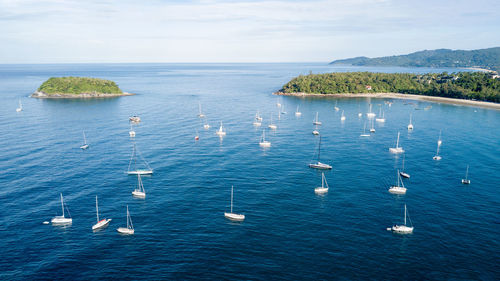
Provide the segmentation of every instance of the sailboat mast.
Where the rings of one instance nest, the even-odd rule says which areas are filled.
[[[405,203],[405,207],[404,220],[404,224],[406,227],[406,216],[407,208],[406,210],[406,205]]]
[[[98,199],[96,194],[96,208],[97,222],[99,222],[99,218],[98,207]]]
[[[62,216],[65,217],[64,210],[63,197],[61,192],[60,194],[61,203],[62,211]]]
[[[86,144],[86,137],[84,132],[83,130],[84,144]]]
[[[320,137],[318,149],[318,164],[320,161],[320,152],[321,140],[322,138],[320,134]]]
[[[129,218],[130,218],[128,206],[127,204],[127,228],[130,229]]]
[[[397,149],[399,146],[399,144],[400,132],[398,132],[397,142],[396,147]]]
[[[232,185],[231,194],[231,200],[230,211],[232,214],[233,210],[233,188],[234,188]]]
[[[468,178],[468,173],[469,165],[467,165],[466,174],[466,181]]]

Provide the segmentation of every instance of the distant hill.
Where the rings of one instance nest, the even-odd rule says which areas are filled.
[[[406,55],[392,56],[374,58],[362,57],[349,58],[349,59],[336,60],[330,63],[334,65],[345,64],[359,66],[391,66],[414,67],[471,67],[482,68],[500,72],[500,47],[474,50],[467,51],[465,50],[454,50],[446,49],[426,50],[417,52]]]
[[[113,97],[127,95],[131,95],[131,94],[122,92],[115,82],[108,80],[84,77],[52,77],[43,83],[32,96],[36,98],[76,98]]]

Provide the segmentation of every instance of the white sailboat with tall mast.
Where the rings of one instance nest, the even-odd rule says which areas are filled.
[[[259,146],[264,147],[269,147],[271,146],[271,142],[265,140],[265,131],[264,129],[261,137],[261,138],[259,142]]]
[[[268,128],[273,129],[271,130],[275,130],[277,129],[277,125],[273,123],[272,113],[270,119],[270,125],[269,123]]]
[[[134,129],[133,128],[133,123],[130,123],[130,127],[129,136],[131,137],[135,137],[136,135],[136,133]]]
[[[433,158],[433,160],[441,160],[442,158],[439,154],[440,147],[442,143],[441,136],[441,132],[440,130],[439,138],[437,142],[437,149],[436,154]]]
[[[258,121],[262,121],[263,119],[260,114],[259,110],[258,110],[255,116],[255,120]]]
[[[23,108],[20,98],[19,101],[19,106],[20,107],[16,108],[16,112],[20,112],[24,109]]]
[[[227,212],[224,213],[224,216],[229,219],[235,221],[242,221],[245,219],[245,215],[241,214],[233,213],[233,191],[234,187],[232,185],[231,190],[231,196],[230,211],[229,213]]]
[[[84,144],[79,147],[84,150],[88,148],[89,146],[89,144],[87,144],[85,133],[83,130],[83,132]]]
[[[205,116],[202,112],[201,106],[201,102],[199,102],[199,110],[198,117],[200,118],[204,118]]]
[[[207,118],[204,118],[204,123],[203,127],[206,131],[207,130],[210,128],[209,122],[208,124]]]
[[[339,107],[337,106],[338,102],[337,100],[334,107],[335,111],[339,111]]]
[[[371,124],[370,133],[375,133],[376,131],[374,127],[374,123],[372,118],[371,120]]]
[[[120,227],[116,230],[121,234],[129,235],[133,235],[135,231],[134,230],[134,229],[131,217],[129,212],[128,205],[127,206],[127,227]]]
[[[324,163],[320,162],[320,155],[321,139],[322,139],[320,134],[320,138],[318,146],[318,157],[317,162],[311,163],[309,165],[310,168],[321,169],[332,169],[332,166],[329,165]]]
[[[320,134],[318,130],[318,126],[316,125],[315,124],[315,128],[312,132],[313,135],[319,135]]]
[[[219,130],[215,131],[217,132],[215,133],[221,137],[226,135],[226,131],[224,127],[223,126],[222,122],[221,120]]]
[[[99,215],[98,202],[98,198],[96,194],[96,209],[97,223],[92,226],[92,230],[96,230],[104,228],[108,226],[111,219],[104,219],[100,220]]]
[[[391,193],[396,194],[405,194],[407,190],[404,186],[404,184],[401,178],[399,170],[397,172],[397,181],[396,185],[390,187],[388,191]]]
[[[132,190],[132,195],[135,197],[143,199],[147,196],[146,195],[145,190],[142,181],[141,176],[142,175],[138,174],[138,181],[136,189],[133,192]]]
[[[133,151],[128,167],[127,174],[132,175],[139,175],[152,174],[153,170],[145,160],[139,152],[136,147],[135,141],[133,144]],[[137,163],[138,157],[142,160],[144,167],[145,168],[139,169]]]
[[[299,106],[297,106],[295,114],[295,116],[301,116],[302,113],[299,111]]]
[[[399,146],[399,144],[400,132],[398,131],[397,141],[396,143],[396,147],[394,148],[389,148],[389,152],[397,154],[400,153],[404,153],[404,152],[403,148]]]
[[[257,112],[254,119],[253,126],[260,127],[262,125],[261,120],[262,122],[262,117],[260,115],[258,110]]]
[[[408,127],[407,125],[408,130],[413,130],[414,127],[412,123],[412,114],[410,114],[410,119]]]
[[[62,193],[60,193],[60,198],[62,211],[62,215],[60,216],[56,216],[51,219],[51,223],[54,225],[65,225],[70,224],[72,223],[72,219],[69,213],[69,209],[68,212],[69,217],[66,217],[65,214],[65,206],[63,198]]]
[[[467,165],[465,179],[462,179],[462,184],[469,184],[472,182],[468,179],[468,175],[469,165]]]
[[[341,117],[341,121],[345,121],[346,119],[345,114],[344,116],[344,111],[343,109]]]
[[[318,194],[324,194],[328,192],[329,188],[328,184],[324,175],[324,173],[322,173],[322,183],[321,187],[316,187],[314,190],[315,193]]]
[[[407,214],[407,208],[405,203],[405,206],[404,211],[405,209],[404,216],[404,224],[402,225],[394,225],[390,228],[387,229],[392,231],[400,234],[409,234],[413,232],[414,227],[412,226],[411,219],[409,218],[409,214]],[[408,216],[410,223],[411,226],[407,226],[407,216]]]
[[[366,122],[365,120],[363,132],[360,136],[361,137],[370,137],[370,134],[367,134],[366,131]]]
[[[404,172],[405,168],[405,154],[403,154],[403,158],[402,169],[399,174],[402,176],[400,177],[409,178],[410,178],[410,175],[409,174]]]
[[[373,118],[377,115],[376,114],[372,112],[372,104],[369,104],[369,112],[366,114],[368,118]]]
[[[322,124],[318,119],[318,111],[316,114],[316,117],[314,121],[313,120],[313,125],[321,125]]]
[[[386,121],[385,116],[385,112],[382,112],[382,107],[380,107],[379,117],[374,120],[377,122],[382,122],[382,123]]]

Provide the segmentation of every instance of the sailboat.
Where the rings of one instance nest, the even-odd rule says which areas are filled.
[[[281,114],[286,114],[287,113],[284,109],[284,105],[282,105],[281,108]]]
[[[277,107],[281,107],[281,105],[279,97],[277,99],[277,104],[276,102]]]
[[[263,130],[263,133],[259,142],[259,146],[264,147],[269,147],[271,146],[271,142],[265,140],[265,130]]]
[[[397,172],[397,181],[396,185],[390,187],[388,191],[391,193],[396,194],[405,194],[407,189],[404,186],[404,184],[401,178],[399,170]]]
[[[336,101],[335,108],[334,106],[335,111],[339,111],[339,107],[337,107],[338,101]]]
[[[204,120],[204,125],[203,126],[205,130],[209,129],[210,127],[210,125],[208,123],[206,117]]]
[[[375,133],[376,129],[375,131],[373,119],[371,119],[371,124],[370,133]]]
[[[322,124],[318,119],[318,111],[316,114],[316,117],[314,121],[313,120],[313,125],[321,125]]]
[[[133,130],[133,126],[131,122],[130,127],[129,135],[130,137],[134,137],[136,136],[136,132]]]
[[[438,138],[437,146],[437,150],[436,154],[433,158],[433,160],[441,160],[442,158],[439,154],[439,150],[442,143],[441,136],[441,132],[440,130],[439,140]]]
[[[277,125],[275,124],[273,124],[273,122],[272,113],[270,119],[270,125],[269,123],[268,128],[273,129],[273,130],[277,129]]]
[[[329,164],[321,163],[320,160],[320,153],[321,139],[321,135],[320,138],[318,146],[318,159],[316,163],[310,163],[309,166],[310,168],[321,169],[332,169],[332,166],[328,165]]]
[[[253,127],[254,126],[258,127],[262,125],[261,120],[262,122],[262,117],[260,115],[258,110],[255,116],[255,119],[253,123]]]
[[[407,125],[408,130],[413,130],[414,126],[413,128],[412,119],[412,114],[410,114],[410,121],[408,127]]]
[[[216,131],[216,134],[220,136],[224,136],[226,135],[226,131],[223,126],[222,123],[222,122],[221,120],[219,130]]]
[[[16,108],[16,112],[21,112],[23,109],[22,104],[20,98],[19,101],[19,106],[20,107]]]
[[[258,110],[255,117],[256,122],[257,121],[261,121],[264,119],[260,116],[260,112]]]
[[[92,229],[93,231],[99,229],[104,228],[108,226],[111,219],[104,219],[100,220],[99,217],[98,202],[98,198],[96,194],[96,209],[97,223],[92,226]]]
[[[56,216],[51,219],[51,223],[54,225],[64,225],[71,224],[72,222],[72,218],[70,217],[65,217],[65,208],[62,193],[60,193],[60,197],[62,212],[62,216]],[[69,211],[68,209],[68,213],[69,215]]]
[[[379,122],[383,122],[382,123],[386,121],[385,116],[385,112],[382,112],[382,107],[380,107],[380,109],[379,118],[376,118],[375,121]]]
[[[324,175],[324,173],[322,173],[322,186],[320,187],[316,187],[314,190],[315,193],[318,194],[323,194],[328,192],[329,188],[328,184]]]
[[[403,154],[403,158],[402,171],[401,170],[399,174],[402,175],[400,176],[406,178],[410,178],[410,175],[404,172],[405,155],[406,154]]]
[[[138,178],[138,183],[136,188],[132,193],[133,196],[135,197],[144,199],[146,196],[145,190],[144,188],[140,174],[137,174]]]
[[[79,147],[84,150],[88,148],[89,146],[89,144],[87,144],[86,137],[84,132],[83,130],[84,144]]]
[[[392,230],[394,232],[402,234],[407,234],[412,233],[414,228],[413,226],[407,226],[406,220],[407,214],[407,208],[405,203],[404,223],[403,225],[394,225],[390,228],[388,228],[388,230]],[[412,225],[411,222],[411,218],[410,220],[410,224]],[[409,219],[409,215],[408,213],[408,217]]]
[[[198,116],[199,118],[203,118],[206,116],[202,113],[201,104],[199,101],[199,112]]]
[[[468,173],[469,165],[467,165],[466,173],[465,178],[466,179],[462,179],[462,184],[470,184],[470,180],[468,178]]]
[[[117,230],[119,233],[128,235],[132,235],[134,234],[134,230],[128,207],[128,204],[127,207],[127,227],[119,227]]]
[[[312,132],[313,135],[319,135],[320,134],[318,130],[318,126],[316,125],[314,130]]]
[[[136,148],[136,145],[134,141],[133,147],[133,151],[129,164],[127,172],[128,175],[137,174],[143,175],[146,174],[152,174],[153,170],[149,165],[143,158],[142,156]],[[144,164],[145,164],[145,168],[143,169],[137,169],[137,156],[139,156]],[[131,170],[132,163],[133,161],[133,170]]]
[[[394,148],[389,148],[389,152],[399,154],[397,153],[402,153],[404,152],[403,148],[399,146],[399,144],[400,132],[398,132],[397,142],[396,143],[396,147]]]
[[[360,135],[360,137],[370,137],[370,134],[367,134],[366,131],[366,120],[364,124],[363,134]]]
[[[369,107],[369,112],[367,113],[367,117],[370,118],[372,118],[376,116],[376,114],[372,112],[372,104],[370,104]]]
[[[345,114],[344,116],[344,111],[343,109],[341,117],[341,121],[345,121],[346,119]]]
[[[224,215],[227,218],[231,220],[238,221],[242,221],[245,219],[245,215],[241,214],[233,213],[233,191],[234,187],[232,185],[231,192],[231,199],[230,212],[225,212]]]
[[[301,116],[302,113],[299,111],[299,106],[297,106],[295,114],[295,116]]]

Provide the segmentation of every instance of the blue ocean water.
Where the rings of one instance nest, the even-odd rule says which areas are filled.
[[[332,67],[324,64],[284,64],[77,64],[55,65],[0,65],[0,132],[0,250],[0,279],[63,279],[80,280],[108,278],[143,279],[238,279],[261,280],[382,279],[386,280],[417,279],[485,280],[498,278],[500,254],[500,111],[471,107],[407,100],[392,100],[392,107],[385,104],[391,99],[330,99],[277,97],[270,94],[298,74],[343,71],[423,72],[445,70],[437,69]],[[91,100],[40,100],[27,97],[50,76],[96,76],[116,81],[123,90],[138,95],[113,99]],[[128,117],[136,114],[143,120],[135,129],[137,147],[156,172],[142,179],[148,196],[144,201],[131,196],[137,178],[125,174],[132,151]],[[333,170],[324,172],[331,190],[324,196],[315,195],[313,189],[321,184],[321,172],[306,167],[317,151],[318,138],[311,134],[316,111],[322,123],[321,161],[333,165]],[[388,148],[394,146],[398,132],[402,132],[400,144],[406,150],[405,169],[412,177],[404,182],[409,191],[403,196],[390,195],[386,189],[396,181],[396,169],[401,167],[403,158],[389,153]],[[358,112],[366,113],[371,102],[375,113],[383,109],[387,122],[375,124],[376,133],[368,138],[360,138],[367,117],[358,118]],[[41,224],[60,213],[59,195],[61,191],[73,218],[72,226],[58,227]],[[402,223],[405,203],[415,230],[412,235],[396,235],[385,229],[396,223]],[[90,228],[95,222],[95,195],[99,197],[100,217],[112,218],[110,227],[94,234]],[[246,221],[237,223],[225,220],[223,212],[229,210],[231,185],[234,189],[235,212],[246,214]],[[273,146],[268,149],[259,148],[258,141],[272,114],[278,130],[265,134]],[[120,236],[115,229],[126,224],[127,204],[135,227],[135,236]],[[199,101],[212,128],[204,130],[202,120],[197,117]],[[441,161],[433,161],[440,130],[442,136]],[[264,118],[261,129],[251,126],[257,109]],[[214,133],[222,120],[228,135],[221,139]],[[471,186],[460,184],[468,164]],[[82,130],[86,133],[90,148],[82,152]],[[287,113],[278,117],[277,101],[283,104]],[[415,128],[411,133],[406,128],[411,113]],[[19,113],[15,111],[20,98],[25,109]],[[298,105],[302,115],[298,119],[293,113]],[[339,121],[343,110],[347,120]],[[197,130],[200,141],[193,140]]]

